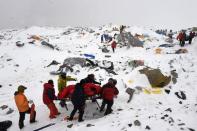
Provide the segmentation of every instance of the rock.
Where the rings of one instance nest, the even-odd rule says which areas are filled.
[[[17,41],[16,44],[17,47],[23,47],[24,45],[25,44],[20,42],[22,41]]]
[[[169,108],[164,111],[167,111],[172,112],[171,108]]]
[[[0,88],[2,88],[2,85],[0,85]]]
[[[141,126],[141,124],[139,120],[135,120],[134,123],[135,126]]]
[[[117,111],[122,111],[124,109],[119,109],[121,108],[117,109]]]
[[[95,125],[89,124],[87,124],[86,127],[90,127]]]
[[[19,64],[15,64],[16,67],[19,67]]]
[[[187,128],[191,131],[195,131],[195,129],[189,128]]]
[[[14,110],[10,108],[9,109],[6,114],[7,114],[7,115],[12,113]]]
[[[186,100],[186,96],[184,92],[182,91],[178,92],[175,92],[175,94],[179,99]]]
[[[13,59],[10,58],[5,61],[11,61]]]
[[[12,86],[12,84],[9,84],[9,86]]]
[[[2,105],[0,108],[3,110],[9,107],[6,105]]]
[[[69,128],[70,128],[74,125],[72,124],[66,126]]]
[[[170,92],[170,90],[166,89],[164,90],[168,95]]]
[[[145,128],[145,129],[150,130],[151,128],[147,125]]]
[[[133,125],[131,123],[127,125],[130,127]]]
[[[186,124],[185,123],[182,123],[178,124],[178,126],[182,126]]]
[[[182,101],[179,101],[179,104],[182,104]]]

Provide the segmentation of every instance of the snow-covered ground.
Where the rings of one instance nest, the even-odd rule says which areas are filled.
[[[30,131],[38,128],[50,123],[55,123],[57,124],[42,130],[49,131],[63,131],[67,130],[72,131],[84,130],[89,131],[131,131],[129,130],[138,131],[150,130],[153,131],[178,131],[182,130],[187,131],[192,131],[197,130],[197,126],[196,122],[197,118],[197,73],[195,69],[197,69],[197,39],[195,39],[191,45],[186,44],[185,48],[188,50],[188,53],[182,54],[169,54],[180,48],[178,41],[174,40],[174,47],[168,48],[162,48],[161,54],[155,54],[155,49],[162,44],[166,44],[165,37],[157,34],[151,30],[135,26],[125,29],[135,35],[135,33],[149,35],[148,40],[145,39],[144,47],[132,47],[128,49],[127,47],[117,48],[114,54],[108,45],[109,53],[103,53],[101,50],[103,43],[100,43],[100,34],[107,30],[111,31],[112,29],[109,25],[102,28],[91,28],[95,33],[89,33],[86,28],[77,28],[67,27],[63,28],[41,27],[34,27],[18,30],[1,30],[0,35],[5,37],[0,40],[0,106],[5,105],[9,105],[5,110],[0,109],[0,121],[6,120],[10,120],[14,123],[8,130],[15,131],[19,130],[18,125],[18,120],[19,114],[14,101],[14,93],[19,85],[24,85],[29,88],[25,92],[26,98],[33,100],[36,106],[37,116],[38,123],[33,124],[29,124],[29,115],[26,116],[24,131]],[[56,71],[59,67],[59,65],[46,66],[55,60],[62,64],[65,59],[71,57],[80,57],[85,58],[84,53],[94,55],[96,60],[101,61],[105,60],[114,62],[114,70],[118,75],[109,74],[104,70],[96,68],[92,69],[86,67],[74,66],[74,72],[68,72],[72,77],[76,77],[78,82],[89,74],[94,73],[98,81],[102,79],[102,85],[106,83],[108,78],[112,77],[118,80],[117,87],[121,93],[115,98],[113,108],[113,113],[107,116],[99,112],[96,104],[88,100],[84,116],[85,121],[81,123],[74,121],[62,121],[65,116],[69,115],[72,109],[72,104],[68,103],[69,110],[60,107],[57,100],[56,104],[61,115],[51,121],[48,117],[49,111],[42,101],[43,84],[50,79],[54,80],[57,93],[57,82],[58,76],[54,75],[50,75],[50,71]],[[147,77],[138,71],[144,67],[131,68],[127,63],[132,60],[144,60],[144,65],[153,68],[158,68],[166,75],[170,75],[171,70],[175,70],[178,74],[177,83],[172,82],[163,88],[161,94],[147,94],[143,92],[135,93],[131,102],[127,104],[128,95],[125,91],[125,83],[130,87],[141,86],[147,88],[151,88]],[[40,41],[36,41],[35,44],[28,44],[33,39],[27,39],[32,35],[36,35],[41,36],[44,40],[48,40],[51,44],[56,46],[59,50],[53,50],[45,46],[41,45]],[[179,99],[174,93],[184,91],[186,96],[186,100]],[[17,40],[25,44],[23,47],[16,47]],[[15,110],[10,114],[6,114],[9,108]],[[134,124],[137,119],[141,124],[138,126]],[[66,35],[62,33],[69,31],[71,32]],[[112,57],[104,57],[109,54]],[[170,90],[169,94],[164,90]],[[115,34],[115,31],[110,33]],[[73,81],[68,84],[73,84]]]

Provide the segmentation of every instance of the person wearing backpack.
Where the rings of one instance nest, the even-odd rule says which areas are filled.
[[[73,120],[73,118],[77,110],[79,111],[79,116],[78,120],[79,122],[83,122],[83,120],[84,122],[83,117],[85,106],[85,99],[86,101],[85,96],[86,98],[83,86],[85,83],[86,82],[82,79],[79,84],[78,82],[75,86],[74,92],[73,93],[71,97],[71,100],[74,107],[70,115],[69,120]]]
[[[57,117],[55,116],[61,114],[59,113],[57,108],[54,102],[52,101],[57,100],[57,98],[55,94],[54,83],[53,85],[53,80],[49,80],[47,84],[46,82],[43,86],[44,87],[43,94],[43,103],[47,106],[50,111],[50,113],[49,118],[52,119]]]
[[[103,86],[101,90],[101,98],[103,99],[102,104],[100,110],[101,113],[104,109],[106,104],[107,106],[107,108],[104,114],[105,115],[107,115],[111,113],[112,111],[112,107],[114,102],[113,98],[114,100],[114,97],[118,95],[119,93],[118,89],[114,86],[118,83],[117,82],[115,79],[110,78],[108,81],[108,83],[104,85]]]

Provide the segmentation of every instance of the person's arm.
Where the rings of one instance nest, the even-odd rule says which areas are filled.
[[[93,83],[96,84],[101,85],[101,83],[94,80]]]
[[[68,81],[76,81],[76,78],[73,78],[69,76],[67,76],[66,79]]]
[[[118,95],[119,94],[119,90],[115,87],[115,95]]]

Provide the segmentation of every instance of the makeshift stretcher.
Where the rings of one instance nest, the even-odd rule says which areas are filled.
[[[87,100],[91,100],[97,104],[100,109],[100,106],[97,101],[97,99],[100,99],[101,86],[97,85],[93,83],[87,83],[83,86],[84,90],[84,91],[87,97],[86,98]],[[71,97],[74,91],[75,87],[75,85],[69,85],[63,89],[63,91],[58,94],[58,99],[68,101],[72,100],[71,99]]]

